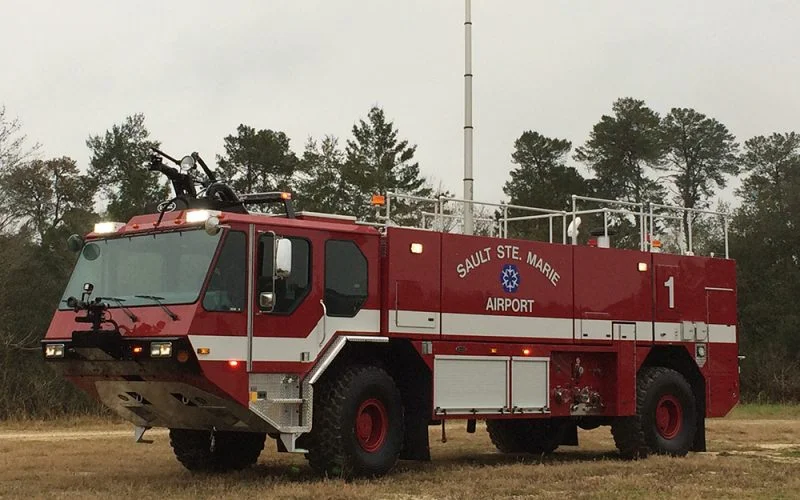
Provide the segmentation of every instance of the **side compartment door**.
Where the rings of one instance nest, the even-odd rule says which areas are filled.
[[[385,300],[387,331],[396,334],[410,334],[420,336],[439,336],[441,329],[441,233],[390,227],[388,234]]]

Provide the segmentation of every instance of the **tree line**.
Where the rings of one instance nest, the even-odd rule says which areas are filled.
[[[800,399],[800,377],[793,369],[800,361],[799,317],[792,304],[795,290],[800,292],[800,261],[796,229],[800,214],[800,135],[788,131],[750,138],[740,144],[724,124],[691,108],[674,108],[662,116],[639,99],[621,98],[592,126],[584,143],[574,149],[570,141],[527,130],[513,142],[512,169],[503,189],[509,204],[571,210],[571,194],[642,203],[650,201],[699,209],[714,208],[726,211],[732,205],[729,243],[732,257],[737,259],[741,350],[747,357],[742,366],[742,394],[749,400],[782,401]],[[157,204],[171,196],[165,181],[143,167],[153,147],[161,146],[148,132],[143,114],[136,114],[85,141],[92,157],[85,169],[68,157],[41,158],[38,145],[26,139],[21,123],[0,107],[0,257],[6,265],[0,267],[0,413],[0,418],[76,413],[99,410],[43,365],[38,347],[68,279],[75,257],[65,249],[68,234],[86,232],[100,219],[125,221],[135,214],[155,211]],[[422,175],[415,157],[416,147],[403,137],[382,109],[375,106],[352,126],[351,135],[343,144],[334,135],[307,139],[301,154],[292,150],[289,137],[282,131],[241,125],[223,140],[225,151],[215,157],[219,173],[237,192],[292,191],[300,209],[353,215],[363,220],[376,219],[369,202],[371,195],[395,191],[425,197],[449,194]],[[695,253],[723,253],[722,233],[718,219],[685,213],[673,220],[661,221],[656,233],[677,251],[687,249],[686,235],[693,227]],[[638,247],[639,235],[635,218],[614,214],[610,220],[618,246]],[[541,220],[510,225],[511,236],[547,239],[548,228]],[[742,180],[733,200],[719,202],[718,193],[736,176]],[[398,222],[412,220],[410,205],[396,205]],[[483,213],[489,220],[500,214]]]

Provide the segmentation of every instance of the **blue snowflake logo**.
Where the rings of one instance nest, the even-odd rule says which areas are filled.
[[[521,277],[517,266],[512,264],[507,264],[503,266],[500,278],[501,285],[504,291],[508,293],[515,293],[519,288],[521,281]]]

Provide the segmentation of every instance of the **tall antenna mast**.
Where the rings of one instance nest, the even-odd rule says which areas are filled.
[[[465,97],[464,147],[464,164],[463,197],[466,201],[464,205],[464,216],[463,233],[469,235],[474,233],[472,204],[473,196],[473,140],[472,107],[472,43],[471,0],[465,0]]]

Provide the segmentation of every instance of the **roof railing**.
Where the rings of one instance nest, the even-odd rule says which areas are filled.
[[[692,223],[693,217],[685,217],[691,213],[710,215],[723,218],[725,258],[729,258],[729,214],[717,211],[681,207],[656,203],[642,203],[575,195],[571,195],[572,210],[568,211],[501,203],[482,202],[447,196],[423,197],[396,192],[389,192],[386,197],[383,212],[378,214],[376,223],[359,223],[384,228],[398,225],[392,217],[397,215],[395,205],[402,201],[413,202],[426,205],[427,209],[419,210],[417,214],[424,229],[446,232],[458,228],[463,222],[463,207],[494,209],[494,215],[473,215],[475,223],[484,223],[490,236],[509,238],[509,224],[515,222],[548,220],[549,243],[555,242],[555,222],[561,218],[561,243],[578,244],[579,215],[603,214],[603,233],[607,238],[612,224],[611,215],[630,216],[639,230],[639,247],[641,251],[655,251],[653,236],[656,230],[656,220],[686,221],[686,255],[694,255],[694,244]],[[607,205],[596,208],[579,209],[579,202]],[[521,211],[527,214],[510,216],[508,211]],[[448,211],[448,204],[454,204],[453,211]],[[681,235],[685,231],[681,225]],[[432,227],[427,227],[429,220]]]

